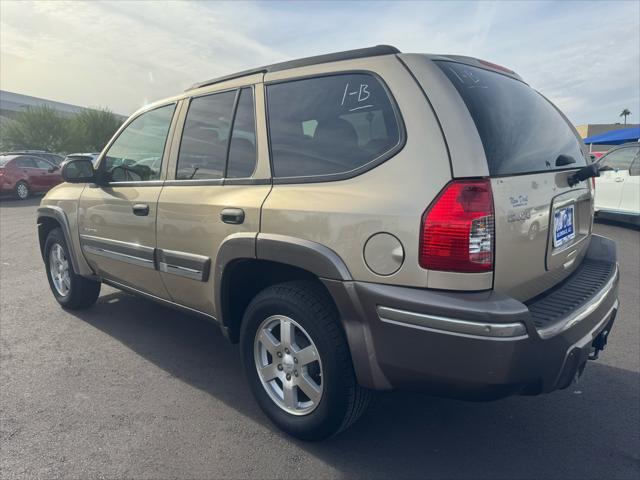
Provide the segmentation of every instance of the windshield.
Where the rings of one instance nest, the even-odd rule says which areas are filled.
[[[587,164],[581,150],[579,141],[571,127],[556,108],[541,95],[524,83],[501,74],[463,64],[445,61],[436,61],[436,63],[453,84],[465,103],[474,121],[483,144],[488,164],[490,175],[511,175],[580,167]],[[556,163],[560,156],[562,161]]]

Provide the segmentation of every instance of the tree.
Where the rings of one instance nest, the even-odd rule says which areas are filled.
[[[3,149],[29,149],[46,150],[55,152],[64,151],[64,146],[69,140],[69,121],[55,110],[47,106],[40,106],[21,112],[12,121],[3,123],[0,139]]]
[[[627,116],[632,114],[631,113],[626,107],[621,113],[620,116],[623,117],[624,117],[624,123],[626,126],[627,122]]]
[[[106,108],[100,109],[85,109],[70,117],[64,116],[47,105],[28,109],[18,114],[14,119],[3,121],[0,128],[0,150],[20,150],[24,149],[43,150],[60,153],[83,152],[100,152],[122,123],[121,119]]]
[[[118,117],[105,107],[101,109],[86,109],[81,111],[72,118],[70,124],[70,137],[67,146],[66,151],[86,151],[97,152],[101,151],[123,122]]]

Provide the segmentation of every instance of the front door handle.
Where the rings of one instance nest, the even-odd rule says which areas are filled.
[[[145,204],[134,204],[132,208],[134,215],[139,216],[147,216],[149,213],[149,205]]]
[[[615,180],[615,182],[624,182],[624,178],[622,177],[616,177]]]
[[[226,208],[221,211],[220,216],[221,220],[225,223],[232,224],[241,224],[244,222],[245,214],[244,210],[237,208]]]

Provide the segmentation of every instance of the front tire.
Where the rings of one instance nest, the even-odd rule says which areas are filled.
[[[79,275],[74,271],[69,251],[61,228],[55,228],[48,234],[45,244],[45,263],[47,276],[53,295],[62,307],[73,310],[88,308],[97,300],[100,292],[101,283],[86,278]]]
[[[263,411],[279,428],[291,435],[304,440],[320,440],[340,432],[355,422],[366,409],[372,393],[359,386],[356,379],[347,342],[339,322],[336,308],[326,291],[313,282],[288,282],[269,287],[257,295],[248,306],[243,319],[240,338],[243,364],[252,391]]]

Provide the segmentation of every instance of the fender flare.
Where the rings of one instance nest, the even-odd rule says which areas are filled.
[[[72,266],[75,272],[80,272],[76,249],[72,239],[69,222],[66,214],[62,208],[57,206],[40,206],[37,211],[37,222],[40,227],[42,217],[43,218],[51,218],[57,221],[61,228],[71,257]],[[41,253],[44,260],[45,256],[44,248],[41,248]],[[44,245],[44,238],[40,245]],[[41,235],[39,226],[39,236]]]
[[[333,280],[350,281],[352,277],[346,265],[336,252],[319,243],[312,241],[285,235],[260,233],[257,238],[256,249],[256,257],[260,259],[269,260],[298,267],[308,271],[320,278]]]
[[[239,232],[226,237],[221,244],[216,257],[214,269],[214,309],[217,320],[224,326],[225,322],[222,314],[223,296],[223,286],[222,281],[226,267],[232,262],[244,259],[255,259],[272,261],[300,268],[314,274],[320,279],[327,279],[348,281],[352,279],[350,272],[344,263],[336,253],[323,245],[315,242],[285,235],[259,233],[255,232]]]

